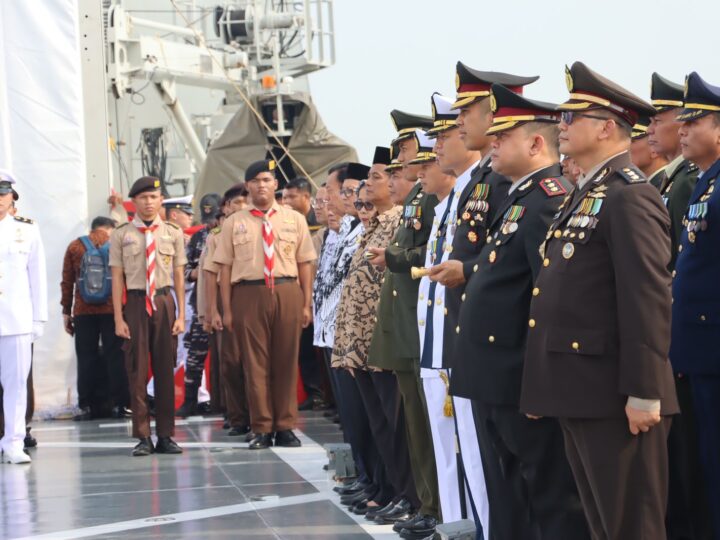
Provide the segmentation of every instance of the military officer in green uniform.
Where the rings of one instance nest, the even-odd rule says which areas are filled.
[[[396,162],[389,166],[391,177],[390,189],[395,203],[404,205],[400,227],[387,249],[369,248],[374,257],[371,263],[386,266],[377,318],[369,353],[369,365],[394,371],[402,394],[411,466],[421,506],[413,518],[397,522],[394,526],[398,532],[406,527],[426,527],[428,523],[439,518],[439,501],[432,441],[419,375],[419,339],[415,314],[418,292],[418,281],[412,279],[410,271],[413,266],[421,266],[425,257],[425,251],[432,225],[437,197],[423,194],[417,175],[421,165],[410,165],[420,150],[415,131],[433,128],[433,120],[428,117],[408,114],[395,110],[390,114],[399,135],[393,142],[393,147],[399,149]]]
[[[630,156],[633,164],[641,170],[647,178],[648,182],[659,190],[666,180],[665,168],[668,164],[668,160],[664,155],[657,152],[649,143],[648,128],[650,121],[650,116],[644,115],[639,118],[637,123],[633,126],[631,136]]]
[[[698,169],[696,165],[683,157],[681,152],[680,137],[678,133],[681,123],[676,118],[683,105],[684,87],[664,78],[657,73],[653,73],[651,85],[651,103],[657,111],[651,119],[648,129],[648,140],[651,147],[658,153],[664,156],[669,162],[665,170],[665,180],[659,189],[671,219],[671,260],[670,271],[674,270],[682,229],[682,220],[688,205],[689,200],[697,181]]]

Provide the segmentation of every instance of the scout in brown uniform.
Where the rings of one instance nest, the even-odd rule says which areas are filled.
[[[183,233],[177,226],[162,221],[159,216],[162,199],[159,179],[152,177],[142,177],[134,183],[129,194],[137,208],[133,222],[123,224],[111,234],[110,263],[113,281],[112,289],[116,334],[126,340],[123,346],[130,387],[133,433],[140,441],[133,451],[133,456],[144,456],[154,453],[181,453],[182,449],[170,438],[174,433],[174,391],[173,370],[175,359],[174,337],[184,331],[184,269],[186,258]],[[155,381],[155,394],[157,445],[152,447],[146,389],[150,360]],[[170,288],[174,288],[178,301],[176,318],[176,308]],[[127,303],[123,306],[123,290],[127,288]]]
[[[299,446],[300,442],[292,431],[297,422],[297,404],[296,397],[298,349],[301,329],[311,323],[312,264],[316,257],[305,218],[293,210],[281,206],[274,201],[274,193],[278,185],[274,174],[275,162],[270,159],[252,163],[246,171],[245,179],[251,201],[250,207],[234,214],[226,220],[218,239],[214,261],[221,264],[221,291],[224,325],[235,330],[245,371],[252,430],[257,435],[250,443],[250,449],[266,448],[274,443],[278,446]]]
[[[520,410],[532,417],[558,417],[563,431],[566,450],[592,534],[594,539],[665,540],[664,518],[667,495],[668,462],[666,441],[671,415],[678,411],[670,365],[668,361],[671,305],[669,264],[670,258],[669,219],[658,192],[631,163],[628,152],[631,130],[640,113],[654,114],[652,106],[578,62],[566,73],[571,99],[558,107],[562,112],[559,141],[561,152],[574,158],[583,173],[572,193],[564,200],[540,248],[544,258],[534,289],[530,311]]]
[[[245,378],[237,340],[232,328],[223,326],[221,315],[222,304],[218,300],[218,284],[221,267],[214,259],[221,226],[211,230],[208,237],[202,267],[205,278],[206,301],[205,305],[206,319],[210,326],[210,330],[220,332],[220,369],[225,398],[229,427],[228,436],[236,436],[245,435],[250,431]],[[227,190],[224,195],[225,205],[225,217],[247,207],[246,200],[247,190],[244,183],[240,183]]]

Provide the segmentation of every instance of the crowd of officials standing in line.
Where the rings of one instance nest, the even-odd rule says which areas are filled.
[[[431,95],[431,117],[391,111],[397,134],[390,147],[376,147],[371,164],[345,163],[331,167],[310,208],[310,188],[306,180],[291,181],[278,203],[274,160],[261,160],[247,167],[244,183],[232,186],[221,200],[208,194],[199,205],[208,224],[187,240],[183,232],[193,211],[188,201],[162,199],[159,179],[143,176],[129,190],[136,211],[132,220],[95,219],[90,236],[69,246],[63,279],[63,306],[67,331],[75,334],[80,368],[82,349],[117,344],[113,381],[113,415],[131,414],[136,456],[183,451],[173,440],[174,416],[196,413],[204,363],[211,346],[219,351],[219,382],[231,435],[245,435],[251,449],[301,445],[296,435],[298,355],[311,341],[325,366],[326,394],[311,350],[305,361],[309,409],[334,404],[358,469],[358,478],[335,488],[349,510],[379,524],[391,524],[403,539],[432,538],[439,523],[471,518],[480,539],[720,539],[720,362],[713,344],[720,326],[718,235],[720,202],[713,186],[720,173],[720,90],[692,72],[681,86],[653,73],[650,103],[578,62],[565,70],[569,98],[559,105],[527,98],[523,91],[538,78],[475,70],[459,62],[456,67],[457,96]],[[37,226],[9,212],[18,195],[11,174],[3,173],[0,186],[0,243],[11,264],[23,264],[27,314],[10,330],[0,326],[5,415],[4,457],[24,463],[25,391],[33,340],[41,334],[48,306],[34,280],[45,271]],[[84,302],[93,292],[90,252],[108,260],[111,292],[104,304]],[[173,370],[181,334],[186,345],[185,403],[174,412]],[[80,407],[93,407],[91,376],[86,376]],[[150,438],[151,404],[157,420],[157,442]],[[148,369],[152,368],[154,402],[148,401]],[[193,287],[187,314],[184,300],[190,283]]]

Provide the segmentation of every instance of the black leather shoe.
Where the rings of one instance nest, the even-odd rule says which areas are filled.
[[[268,433],[263,434],[256,434],[254,438],[249,442],[249,449],[253,450],[266,449],[272,446],[273,442],[272,438],[272,434]]]
[[[275,436],[275,446],[284,447],[301,447],[301,442],[295,435],[292,430],[285,430],[283,431],[278,431]]]
[[[399,521],[404,521],[411,517],[414,513],[410,502],[405,499],[401,499],[389,512],[382,513],[375,518],[375,522],[382,525],[395,523]]]
[[[368,486],[368,484],[356,481],[348,485],[344,486],[337,486],[333,489],[340,495],[353,495],[361,491],[365,490]]]
[[[139,443],[135,446],[132,452],[132,456],[139,457],[151,455],[155,450],[151,438],[147,437],[148,438],[141,438]]]
[[[24,449],[33,448],[37,447],[38,444],[36,439],[31,435],[31,429],[30,427],[26,427],[26,435],[24,438]]]
[[[337,415],[337,411],[333,408],[332,408],[323,412],[322,416],[325,418],[332,418],[336,416]]]
[[[76,421],[84,421],[91,420],[92,416],[91,410],[90,407],[84,407],[82,408],[81,408],[79,413],[73,416],[73,420]]]
[[[349,508],[349,511],[357,515],[364,515],[370,510],[374,510],[379,507],[373,506],[368,506],[370,499],[366,498],[354,504],[354,505]]]
[[[129,408],[122,406],[114,406],[111,410],[110,416],[115,419],[119,419],[128,418],[132,416],[132,412]]]
[[[197,413],[200,414],[212,414],[212,407],[211,402],[207,401],[207,402],[198,403],[197,408]]]
[[[360,501],[364,499],[369,499],[370,495],[367,490],[363,490],[354,494],[352,494],[341,496],[340,502],[344,505],[351,506]]]
[[[338,424],[340,424],[340,417],[337,413],[332,419],[332,422]]]
[[[239,426],[231,427],[227,434],[229,436],[240,436],[248,434],[251,430],[250,426],[246,425],[242,425],[244,426]]]
[[[431,535],[435,532],[438,522],[436,518],[425,514],[421,519],[412,524],[405,527],[400,531],[400,537],[409,540],[415,540],[419,538],[424,538]]]
[[[365,516],[365,519],[369,521],[374,521],[378,516],[388,512],[392,511],[395,505],[392,501],[383,507],[378,507],[370,509]]]
[[[415,524],[424,517],[419,513],[406,520],[402,521],[402,520],[397,522],[393,525],[393,529],[396,533],[400,533],[402,529]]]
[[[246,434],[244,441],[248,443],[250,443],[256,436],[256,435],[252,430]]]
[[[186,399],[182,404],[175,412],[175,417],[186,418],[198,414],[198,405],[196,400],[190,400]]]
[[[231,426],[229,421],[226,417],[222,420],[224,420],[222,429],[227,430],[231,428]]]
[[[155,453],[168,454],[180,454],[184,451],[169,437],[159,437],[155,449]]]

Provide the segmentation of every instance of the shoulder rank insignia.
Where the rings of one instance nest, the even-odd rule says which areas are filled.
[[[539,185],[548,197],[553,197],[567,194],[566,188],[554,178],[547,178],[540,181]]]
[[[694,163],[690,161],[688,163],[688,172],[694,172],[698,171],[698,166]]]
[[[34,222],[33,220],[19,216],[14,216],[14,220],[18,222],[29,224],[33,224]]]
[[[129,225],[130,222],[125,222],[117,226],[117,229],[119,229],[128,225]]]
[[[617,171],[627,182],[631,184],[638,183],[643,183],[647,181],[641,172],[633,167],[626,167]]]
[[[179,226],[174,223],[167,221],[165,223],[170,226],[173,227],[178,230],[181,230]]]
[[[219,227],[215,227],[209,231],[211,232],[209,233],[214,234],[219,234],[221,232],[221,228]]]

